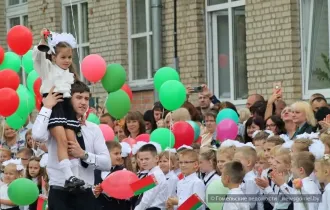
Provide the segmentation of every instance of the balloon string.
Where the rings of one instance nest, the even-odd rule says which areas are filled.
[[[22,70],[22,74],[25,74],[25,71],[22,60],[23,59],[23,55],[22,57],[21,55],[20,64]],[[29,98],[27,94],[26,99],[26,106],[28,109],[29,105]],[[23,128],[25,124],[25,121],[24,123],[21,127],[21,128],[17,130],[17,134],[19,134],[19,130]],[[30,124],[30,114],[28,111],[28,120]]]
[[[170,129],[169,138],[169,144],[171,148],[172,139],[171,137],[173,136],[171,134],[173,127],[172,114],[170,111],[169,116]],[[169,154],[169,171],[171,171],[171,149],[170,147]]]
[[[2,132],[1,143],[4,143],[5,140],[4,139],[5,125],[5,119],[3,119],[2,122]]]

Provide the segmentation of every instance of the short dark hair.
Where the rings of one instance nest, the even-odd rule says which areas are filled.
[[[224,165],[224,170],[229,177],[230,177],[230,182],[233,183],[238,184],[242,183],[243,179],[245,175],[244,169],[242,164],[240,163],[242,162],[235,161],[231,161],[233,162],[229,162]]]
[[[110,117],[112,121],[113,121],[117,120],[108,113],[106,113],[102,115],[101,118],[104,117]]]
[[[83,82],[78,80],[74,82],[71,86],[71,95],[73,95],[75,93],[81,93],[86,92],[90,93],[90,88]]]
[[[157,150],[155,146],[151,144],[146,144],[142,146],[138,151],[139,152],[150,152],[153,156],[157,156]]]
[[[29,148],[24,148],[20,149],[17,153],[18,154],[24,154],[28,156],[28,159],[30,159],[34,154],[33,150]]]

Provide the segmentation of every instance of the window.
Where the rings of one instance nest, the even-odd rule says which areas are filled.
[[[84,80],[83,76],[80,70],[80,63],[85,56],[89,55],[89,42],[88,19],[88,5],[86,1],[73,1],[72,6],[68,0],[62,1],[63,5],[63,31],[70,33],[76,38],[77,43],[77,47],[74,51],[73,59],[76,66],[81,80]]]
[[[235,101],[236,104],[244,103],[242,99],[246,99],[248,95],[247,75],[246,52],[246,40],[245,17],[245,0],[206,0],[207,16],[207,55],[208,59],[207,63],[208,75],[208,84],[215,94],[219,96],[219,98]]]
[[[153,75],[152,66],[152,56],[151,47],[152,41],[151,39],[152,35],[151,26],[150,11],[151,7],[150,4],[150,0],[127,0],[128,10],[127,14],[128,16],[128,46],[129,66],[128,77],[130,83],[139,83],[145,84],[145,81],[152,79]]]
[[[330,68],[329,70],[323,57],[329,58],[329,19],[330,18],[329,13],[330,0],[301,0],[301,31],[302,70],[304,98],[309,98],[311,94],[318,92],[327,95],[330,93]]]
[[[28,9],[27,0],[7,0],[6,11],[6,23],[7,31],[8,31],[13,27],[17,25],[23,25],[29,28],[28,23]],[[26,84],[26,75],[22,69],[21,70],[19,74],[21,84]]]

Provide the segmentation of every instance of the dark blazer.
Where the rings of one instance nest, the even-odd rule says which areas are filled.
[[[317,131],[317,127],[314,127],[309,124],[306,122],[300,129],[298,128],[294,136],[296,137],[298,135],[302,135],[300,134],[306,133],[311,134],[309,133],[315,132]]]

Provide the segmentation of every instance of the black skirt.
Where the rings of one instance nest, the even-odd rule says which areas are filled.
[[[52,128],[58,126],[62,126],[66,129],[76,130],[76,129],[80,127],[80,123],[77,118],[75,112],[71,103],[71,98],[63,98],[63,101],[58,103],[52,108],[52,112],[49,120],[48,127],[48,128]],[[43,97],[45,97],[49,94],[43,94]]]

